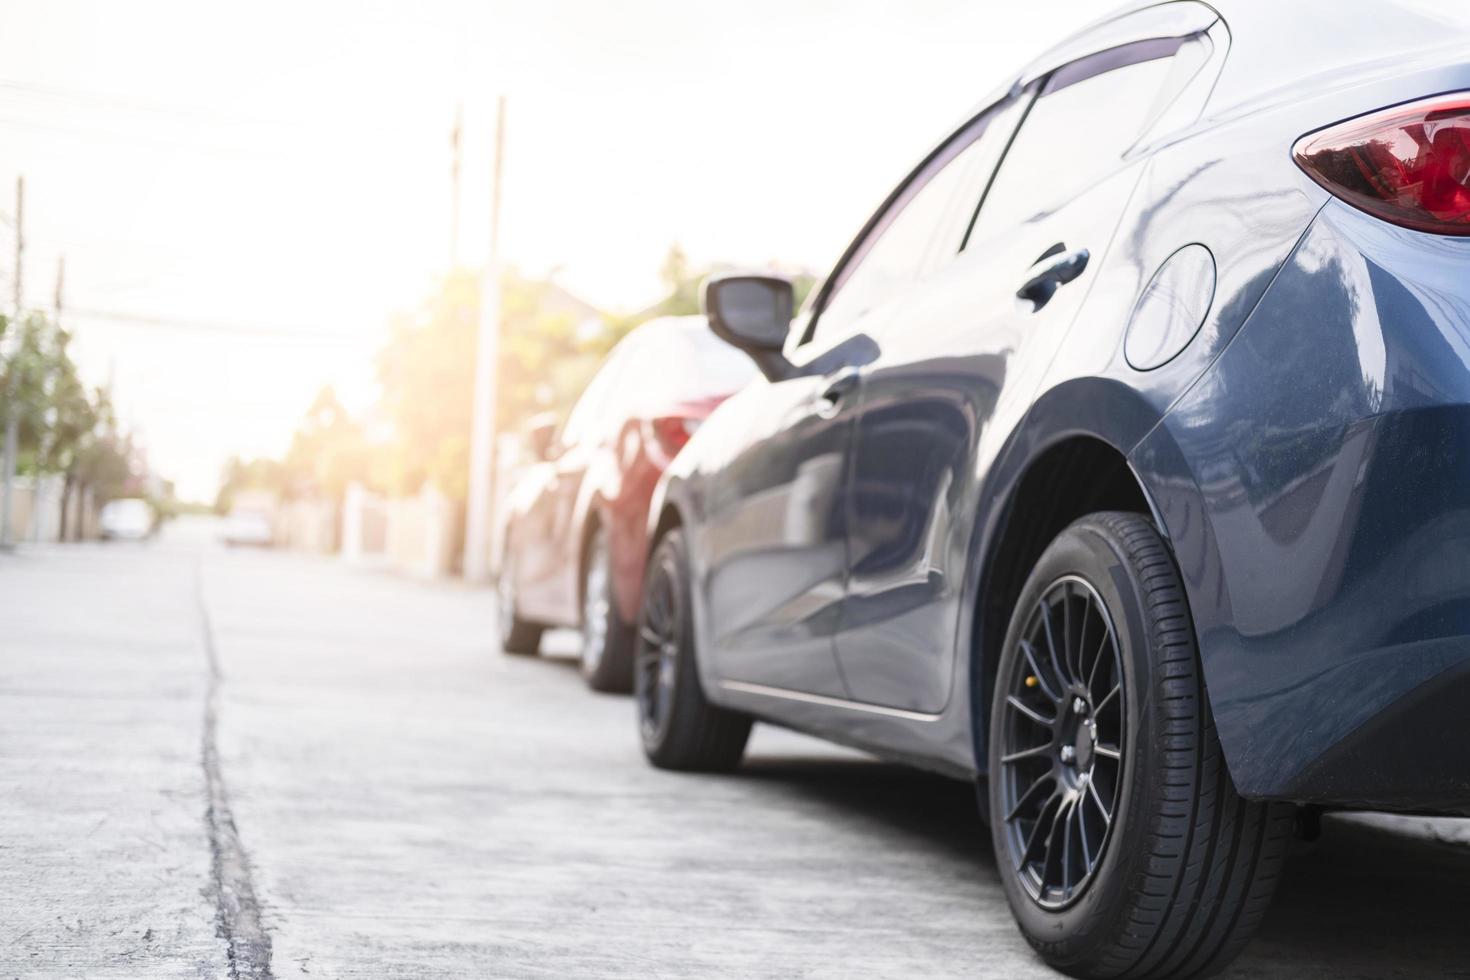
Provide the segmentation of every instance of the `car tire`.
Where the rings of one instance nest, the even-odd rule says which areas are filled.
[[[617,611],[612,586],[612,572],[607,532],[598,526],[589,541],[583,566],[581,593],[583,602],[580,664],[583,678],[593,690],[625,694],[633,689],[633,650],[634,628],[622,620]]]
[[[715,706],[707,700],[700,682],[695,653],[687,553],[682,531],[674,528],[660,540],[649,563],[635,646],[635,692],[641,741],[648,760],[659,768],[690,771],[727,771],[739,765],[753,723],[748,716]]]
[[[1193,977],[1209,974],[1230,962],[1254,933],[1271,899],[1293,833],[1293,806],[1247,801],[1237,793],[1225,763],[1205,690],[1192,620],[1174,558],[1152,523],[1136,513],[1100,513],[1078,520],[1058,536],[1037,561],[1015,606],[995,680],[987,738],[992,836],[1000,875],[1021,933],[1051,966],[1083,978]]]
[[[520,655],[538,655],[543,629],[541,625],[521,619],[518,614],[513,553],[508,544],[497,582],[498,604],[497,622],[501,649],[506,653]]]

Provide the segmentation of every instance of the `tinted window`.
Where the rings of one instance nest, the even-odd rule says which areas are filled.
[[[637,328],[615,347],[577,401],[566,420],[559,439],[564,446],[585,442],[599,442],[615,438],[630,418],[642,418],[669,411],[679,403],[730,395],[748,383],[757,371],[749,356],[720,340],[701,322],[658,320]]]
[[[1025,118],[990,187],[970,239],[977,242],[1071,199],[1115,166],[1134,143],[1162,100],[1173,57],[1182,41],[1162,38],[1100,53],[1059,68],[1049,77]]]
[[[691,400],[731,394],[745,386],[756,374],[755,364],[748,355],[716,337],[707,327],[686,334],[685,339],[688,346],[689,370],[674,380],[676,398]]]
[[[821,336],[839,336],[864,313],[888,301],[910,285],[927,277],[958,252],[967,224],[1005,146],[1020,104],[1004,103],[968,124],[915,174],[841,268],[818,317],[816,333]]]

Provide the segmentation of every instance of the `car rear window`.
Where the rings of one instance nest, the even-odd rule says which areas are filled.
[[[754,377],[756,370],[754,363],[748,355],[718,338],[707,329],[687,331],[683,339],[687,352],[687,361],[692,370],[675,378],[673,387],[675,398],[694,399],[730,394],[742,388]]]

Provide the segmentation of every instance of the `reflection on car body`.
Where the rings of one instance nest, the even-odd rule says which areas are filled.
[[[752,719],[769,720],[985,785],[999,869],[1021,930],[1053,965],[1079,976],[1189,976],[1219,968],[1241,948],[1265,910],[1300,805],[1470,813],[1470,743],[1455,736],[1470,669],[1470,278],[1470,39],[1410,0],[1369,9],[1178,0],[1112,15],[1042,56],[938,143],[872,217],[802,313],[792,318],[790,285],[765,274],[715,277],[705,288],[711,330],[750,355],[762,377],[719,408],[670,465],[653,500],[635,672],[640,734],[651,762],[672,769],[724,769],[739,763]]]

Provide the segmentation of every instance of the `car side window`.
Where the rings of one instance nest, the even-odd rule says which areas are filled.
[[[1166,90],[1174,58],[1185,39],[1169,38],[1134,43],[1094,54],[1056,69],[1046,79],[996,173],[966,243],[984,240],[1069,200],[1116,166],[1170,93]]]
[[[1012,99],[996,105],[967,124],[929,158],[894,196],[860,241],[848,250],[806,338],[841,336],[866,313],[896,296],[899,292],[928,277],[958,252],[969,220],[1012,132],[1022,99]]]

